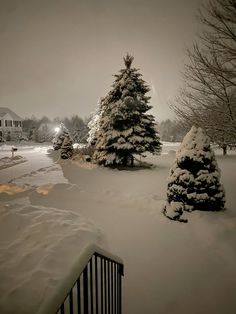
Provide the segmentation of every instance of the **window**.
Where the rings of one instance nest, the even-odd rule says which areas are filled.
[[[12,120],[5,120],[5,127],[12,127]]]
[[[13,121],[14,128],[15,127],[21,127],[21,121]]]

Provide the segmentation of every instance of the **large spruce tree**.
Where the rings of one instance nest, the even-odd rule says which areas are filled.
[[[201,128],[197,128],[193,126],[189,132],[186,135],[179,149],[176,154],[176,159],[170,171],[170,175],[168,180],[167,195],[167,202],[163,213],[170,218],[177,220],[180,218],[184,211],[200,210],[209,211],[217,211],[223,209],[225,202],[225,195],[223,187],[220,183],[220,171],[218,168],[214,152],[213,151],[210,146],[210,138],[204,134]]]
[[[115,81],[112,86],[112,90],[108,94],[102,101],[101,106],[101,115],[99,118],[99,129],[96,134],[96,138],[94,158],[100,164],[107,166],[115,166],[120,165],[127,166],[129,162],[133,162],[133,155],[141,155],[146,152],[159,153],[161,149],[161,144],[157,131],[153,115],[146,112],[153,107],[149,104],[150,97],[146,95],[150,89],[143,79],[141,75],[136,68],[131,68],[133,57],[127,54],[124,58],[125,68],[120,70],[119,74],[115,75]]]

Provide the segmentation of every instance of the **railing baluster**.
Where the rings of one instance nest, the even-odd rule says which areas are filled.
[[[105,276],[104,280],[105,284],[105,314],[108,314],[107,309],[107,264],[106,266],[107,262],[104,258],[104,272]]]
[[[111,312],[112,314],[114,313],[113,308],[114,310],[114,294],[113,296],[114,292],[114,288],[113,290],[114,286],[114,280],[113,276],[114,278],[114,273],[113,268],[114,264],[115,263],[111,262]]]
[[[93,259],[91,257],[90,264],[90,285],[91,301],[91,314],[93,314],[93,267],[92,263]]]
[[[117,290],[118,292],[117,285],[117,264],[115,264],[115,314],[117,314]]]
[[[111,293],[110,284],[110,262],[108,259],[108,313],[110,314],[111,296],[110,291]]]
[[[77,281],[77,308],[78,314],[81,314],[81,299],[80,301],[81,297],[81,290],[80,277]]]
[[[86,266],[83,272],[83,286],[84,302],[84,314],[88,314],[88,270],[87,266]]]
[[[61,312],[61,314],[64,314],[64,302],[61,306],[60,310]]]
[[[103,262],[103,260],[104,259],[100,258],[101,262],[101,314],[105,313],[104,312],[104,310],[103,303],[104,305],[103,301],[104,287],[103,273],[104,271],[103,265],[104,267]]]
[[[122,310],[122,286],[121,277],[123,274],[123,269],[122,265],[118,265],[118,281],[119,285],[118,296],[118,301],[119,299],[118,303],[119,307],[118,308],[118,314],[121,314]]]
[[[98,268],[97,259],[97,255],[95,255],[95,296],[96,310],[96,314],[100,313],[99,312],[98,307],[98,271],[97,266]]]
[[[72,288],[69,294],[69,306],[70,314],[73,314],[73,291]]]

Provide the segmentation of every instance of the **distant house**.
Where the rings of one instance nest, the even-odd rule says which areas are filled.
[[[0,107],[0,141],[6,141],[15,140],[19,139],[22,135],[22,121],[23,119],[11,110],[8,108],[4,107]]]

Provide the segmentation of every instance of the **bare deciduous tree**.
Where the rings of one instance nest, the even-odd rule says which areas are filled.
[[[225,147],[228,143],[236,141],[236,40],[236,0],[212,0],[200,11],[199,18],[201,22],[206,26],[205,30],[200,36],[200,43],[195,43],[190,51],[188,50],[189,63],[185,66],[184,77],[184,87],[181,91],[175,102],[172,106],[181,122],[186,126],[194,124],[204,128],[213,141],[217,142],[221,145],[225,153]]]

